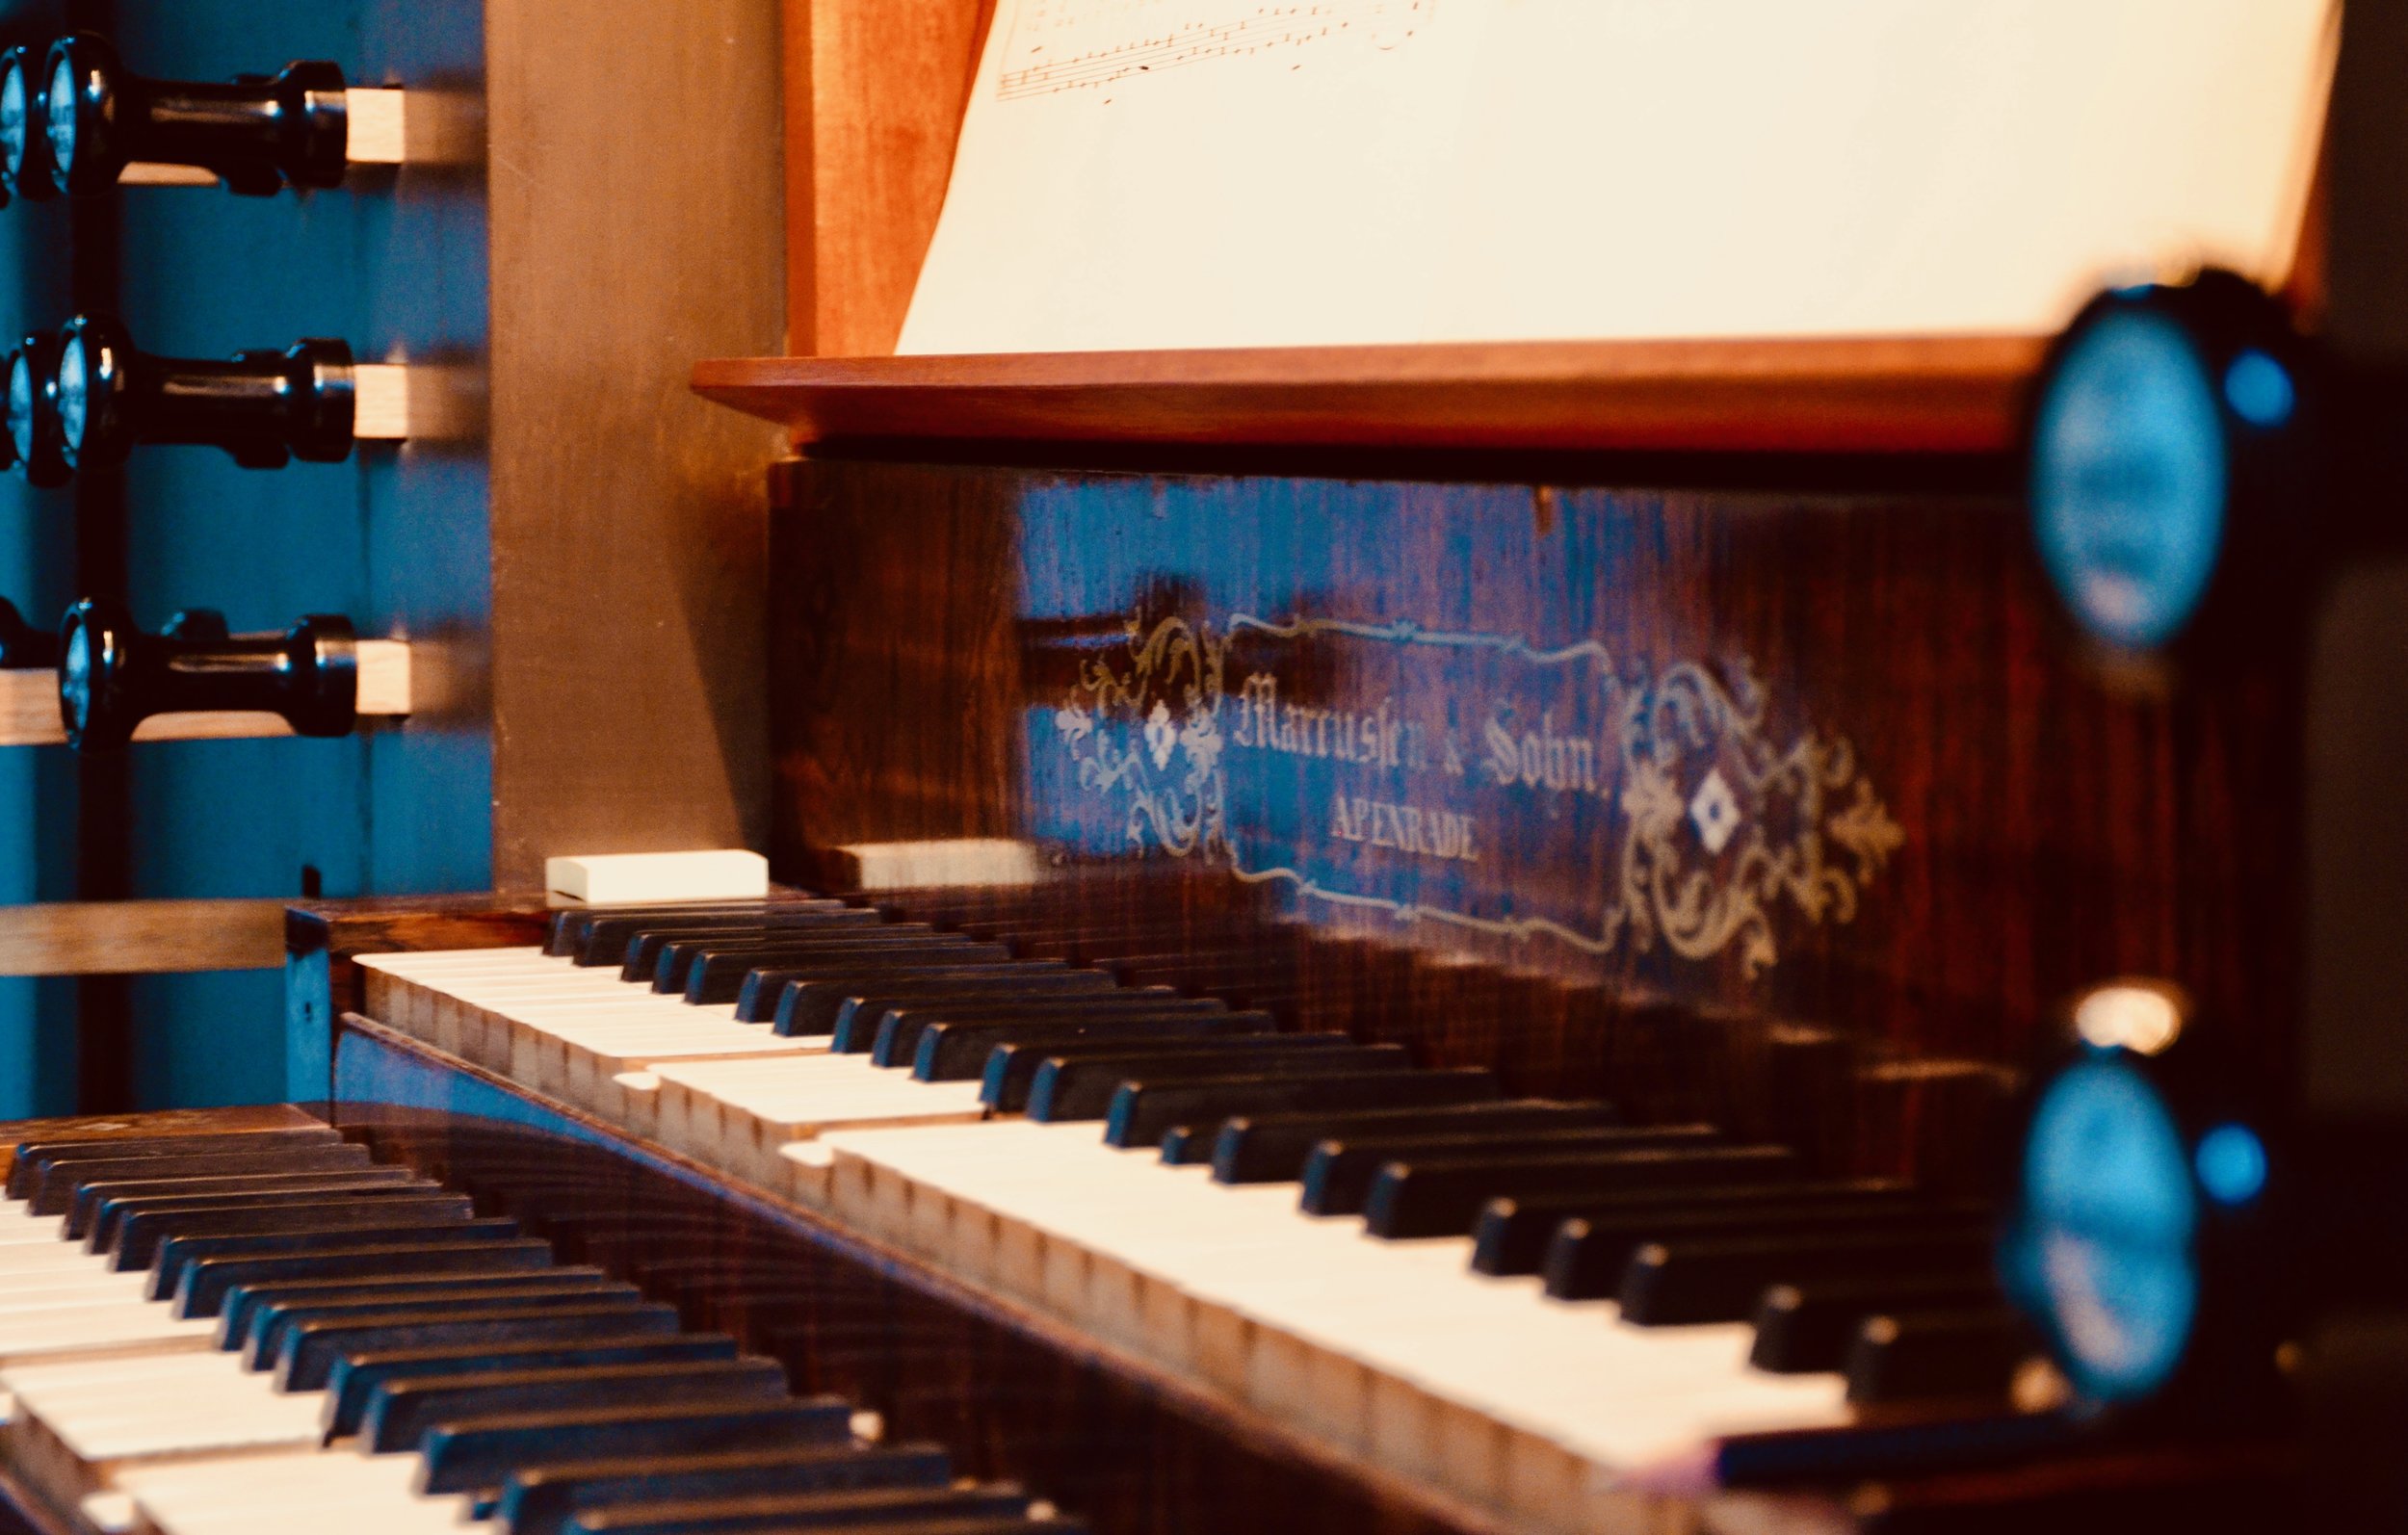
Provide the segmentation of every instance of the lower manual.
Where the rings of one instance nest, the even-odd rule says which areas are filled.
[[[372,1157],[327,1127],[30,1141],[17,1147],[0,1217],[0,1388],[12,1397],[0,1459],[58,1526],[170,1535],[440,1531],[481,1525],[526,1535],[702,1535],[833,1525],[877,1535],[1085,1535],[1014,1486],[957,1480],[942,1446],[878,1444],[876,1418],[837,1396],[795,1396],[777,1362],[745,1354],[733,1337],[686,1330],[675,1312],[598,1268],[567,1264],[510,1219],[478,1215],[468,1196]]]

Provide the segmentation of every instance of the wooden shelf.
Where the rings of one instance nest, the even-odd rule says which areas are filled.
[[[693,386],[706,398],[791,428],[799,445],[945,438],[1075,443],[1470,450],[1765,453],[1997,453],[2013,446],[2025,389],[2047,343],[2031,335],[1933,338],[1504,344],[937,356],[804,357],[708,360],[695,366]]]
[[[0,669],[0,747],[63,744],[66,737],[60,710],[57,673],[51,670]],[[407,715],[413,711],[410,644],[400,640],[361,640],[357,642],[356,712],[363,721]],[[292,726],[275,715],[255,713],[193,713],[156,715],[143,721],[134,732],[137,741],[267,738],[293,736]]]

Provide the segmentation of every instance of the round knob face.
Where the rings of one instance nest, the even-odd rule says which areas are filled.
[[[22,48],[12,50],[0,71],[0,179],[13,189],[18,186],[25,169],[32,135],[35,131],[27,60]]]
[[[79,137],[79,122],[83,106],[77,88],[77,73],[71,58],[63,56],[55,59],[47,97],[51,109],[45,114],[47,138],[56,178],[64,183],[73,172]]]
[[[57,372],[57,407],[65,453],[72,462],[84,447],[90,416],[92,367],[86,337],[80,332],[70,332],[62,344]]]
[[[19,464],[31,461],[36,452],[38,395],[39,386],[32,359],[24,349],[17,349],[11,353],[8,360],[7,427],[12,448]]]
[[[2206,360],[2180,325],[2159,313],[2111,309],[2068,341],[2039,404],[2033,431],[2031,510],[2043,563],[2065,604],[2091,636],[2122,650],[2152,651],[2174,640],[2197,610],[2215,571],[2224,533],[2229,459],[2216,385]]]
[[[80,738],[89,729],[93,699],[94,661],[92,624],[86,614],[79,612],[71,618],[61,654],[60,670],[60,694],[69,735]]]
[[[2118,1052],[2096,1052],[2054,1080],[2038,1102],[2024,1146],[2022,1207],[2017,1236],[2008,1253],[2013,1281],[2053,1336],[2058,1357],[2078,1390],[2094,1401],[2120,1402],[2145,1397],[2165,1383],[2185,1356],[2198,1309],[2201,1284],[2192,1243],[2201,1218],[2189,1158],[2174,1117],[2154,1085]]]

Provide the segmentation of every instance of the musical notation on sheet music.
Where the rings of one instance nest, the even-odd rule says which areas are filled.
[[[1238,0],[1030,0],[1015,16],[997,96],[1007,100],[1105,87],[1141,75],[1208,61],[1336,46],[1386,49],[1399,46],[1427,21],[1438,0],[1300,0],[1283,5]]]

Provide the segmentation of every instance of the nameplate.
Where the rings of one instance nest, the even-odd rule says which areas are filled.
[[[1779,963],[1789,931],[1854,921],[1905,835],[1847,738],[1809,724],[1776,728],[1752,665],[1618,657],[1602,639],[1444,629],[1400,616],[1374,621],[1303,613],[1194,615],[1139,610],[1116,641],[1081,652],[1075,683],[1032,715],[1030,782],[1039,836],[1091,853],[1137,853],[1217,865],[1319,908],[1352,908],[1407,927],[1426,923],[1598,956],[1663,951],[1681,961],[1732,961],[1751,976]]]

